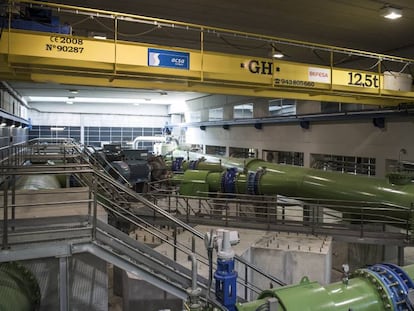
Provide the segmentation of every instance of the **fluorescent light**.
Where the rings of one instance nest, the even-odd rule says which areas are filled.
[[[2,127],[6,126],[7,125],[6,122],[2,122],[0,125]]]
[[[104,40],[107,39],[106,35],[94,35],[93,38],[96,39]]]
[[[107,39],[107,37],[105,33],[101,32],[95,32],[92,31],[88,32],[88,37],[93,37],[91,38],[103,40]]]
[[[79,103],[118,103],[133,104],[139,102],[143,103],[147,101],[145,99],[129,98],[108,98],[100,97],[102,98],[86,97],[54,97],[32,96],[28,96],[29,102],[65,102],[69,101]]]
[[[24,98],[29,102],[27,103],[64,103],[71,104],[78,103],[115,104],[154,104],[169,105],[177,103],[178,104],[185,102],[185,99],[177,98],[170,98],[167,96],[161,96],[157,99],[145,98],[136,98],[128,97],[130,98],[116,97],[117,98],[109,97],[79,97],[71,96],[67,97],[41,96],[28,96]]]
[[[62,127],[51,127],[50,130],[53,131],[62,131],[66,128]]]
[[[80,92],[78,90],[72,89],[68,91],[73,94],[77,94]]]
[[[381,16],[383,16],[385,18],[394,20],[402,17],[402,10],[400,9],[388,6],[381,8]]]

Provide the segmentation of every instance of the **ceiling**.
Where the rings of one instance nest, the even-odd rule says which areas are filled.
[[[271,0],[257,0],[253,2],[248,0],[229,1],[217,0],[173,0],[125,0],[121,1],[97,0],[60,0],[59,3],[114,11],[174,20],[290,39],[387,54],[414,59],[414,38],[412,34],[414,27],[414,0],[392,0],[388,2],[379,0]],[[37,84],[9,81],[10,85],[23,96],[70,96],[69,89],[79,89],[85,97],[132,97],[148,99],[153,103],[164,100],[163,90],[133,90],[109,88],[83,87],[53,84]],[[144,24],[133,24],[133,27],[120,25],[119,31],[125,38],[154,43],[159,43],[169,46],[181,46],[191,48],[199,48],[199,34],[179,30],[173,31]],[[267,43],[259,42],[245,42],[237,38],[221,37],[213,34],[205,37],[205,48],[218,51],[263,56],[269,47]],[[111,19],[101,20],[86,18],[82,16],[68,16],[62,13],[60,21],[70,23],[75,35],[87,35],[87,32],[105,32],[110,38]],[[294,46],[278,44],[277,48],[284,52],[288,60],[318,64],[329,64],[329,55],[309,49],[299,49]],[[380,9],[386,5],[390,5],[403,9],[403,17],[398,20],[387,20],[380,16]],[[205,94],[169,92],[167,97],[187,99],[203,96]],[[350,66],[358,60],[345,55],[337,58],[336,63]],[[408,66],[404,72],[413,73],[414,69]],[[367,62],[366,66],[373,65]]]

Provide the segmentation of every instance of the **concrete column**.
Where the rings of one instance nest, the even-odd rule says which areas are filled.
[[[208,121],[209,121],[209,111],[208,109],[204,109],[202,110],[201,111],[200,117],[201,121],[201,122]]]
[[[306,100],[308,101],[298,100],[296,104],[296,110],[297,114],[303,114],[320,113],[321,111],[321,103],[318,101],[314,101]]]
[[[69,310],[68,299],[68,258],[66,257],[60,257],[59,260],[59,299],[60,311],[65,311]]]
[[[253,116],[254,118],[258,118],[267,117],[269,114],[269,110],[268,99],[264,98],[260,98],[254,101]]]
[[[229,104],[227,104],[223,106],[223,120],[232,120],[233,118],[233,105]]]

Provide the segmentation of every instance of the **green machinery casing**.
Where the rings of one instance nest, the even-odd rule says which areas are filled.
[[[262,292],[258,299],[247,303],[240,303],[236,306],[238,311],[254,311],[258,310],[262,311],[270,310],[268,306],[270,298],[276,298],[277,301],[272,310],[285,311],[396,311],[413,310],[413,284],[411,278],[414,277],[414,265],[407,266],[402,268],[391,264],[379,264],[371,267],[358,270],[352,275],[350,279],[346,279],[341,282],[334,283],[322,286],[316,282],[310,282],[305,276],[302,280],[300,284],[282,287]]]
[[[0,264],[0,311],[39,311],[41,294],[40,293],[40,289],[37,281],[32,273],[22,265],[16,262],[9,263],[4,263]]]

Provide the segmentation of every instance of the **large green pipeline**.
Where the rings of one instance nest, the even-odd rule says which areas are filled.
[[[378,264],[371,267],[358,270],[348,279],[348,277],[344,278],[343,281],[322,286],[316,282],[310,282],[307,278],[303,278],[300,284],[282,287],[265,291],[255,300],[250,302],[237,304],[237,311],[265,311],[269,310],[288,311],[393,311],[414,310],[413,297],[414,286],[412,279],[414,276],[414,265],[407,266],[402,268],[391,264]],[[276,298],[274,305],[270,308],[270,298]]]
[[[15,262],[5,263],[0,264],[0,311],[34,311],[39,310],[40,302],[40,288],[33,274],[23,266]]]
[[[377,202],[397,205],[409,208],[414,202],[414,183],[401,184],[393,184],[387,179],[325,171],[288,165],[271,163],[257,159],[227,159],[223,158],[219,164],[227,171],[221,173],[217,172],[217,168],[206,176],[201,172],[198,182],[205,178],[209,191],[216,191],[253,194],[272,195],[278,194],[292,197],[313,198],[352,201]],[[183,184],[197,182],[196,174],[192,174],[191,178],[186,178],[187,170],[182,178]],[[185,186],[180,192],[185,195],[197,195]],[[202,162],[191,167],[200,171],[208,166]]]

